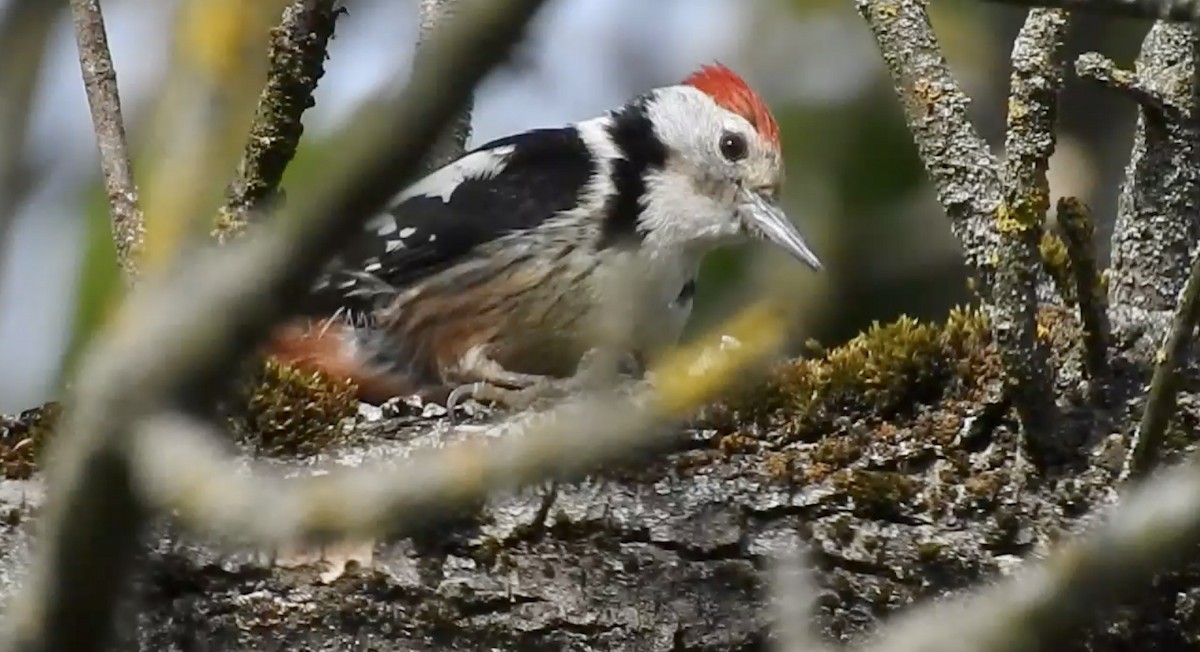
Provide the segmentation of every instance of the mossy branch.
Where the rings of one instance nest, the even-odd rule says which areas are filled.
[[[123,119],[116,74],[108,44],[100,0],[71,0],[70,5],[82,75],[100,155],[101,169],[110,209],[118,262],[130,280],[137,277],[137,261],[145,239],[145,220],[139,205],[138,190],[135,183]]]
[[[1002,351],[1015,404],[1032,447],[1044,450],[1052,448],[1055,414],[1052,376],[1045,345],[1037,339],[1037,282],[1041,259],[1039,247],[1049,203],[1048,164],[1056,143],[1054,129],[1057,116],[1057,97],[1063,78],[1063,46],[1068,25],[1067,14],[1059,9],[1032,9],[1015,41],[1012,53],[1011,89],[1008,104],[1006,151],[1004,166],[1005,201],[997,215],[1000,238],[997,251],[999,260],[991,312],[992,324]]]
[[[338,8],[338,0],[296,0],[284,8],[281,22],[271,32],[267,81],[260,95],[249,137],[234,180],[230,185],[226,205],[221,209],[215,234],[221,240],[238,235],[256,214],[276,201],[284,171],[294,156],[303,132],[302,115],[314,104],[313,95],[324,72],[329,42],[334,33],[337,19],[345,11]]]
[[[1074,291],[1083,328],[1084,361],[1089,380],[1089,391],[1093,404],[1098,407],[1108,405],[1108,383],[1110,379],[1109,350],[1112,337],[1108,314],[1106,288],[1098,267],[1096,247],[1094,241],[1094,223],[1089,209],[1079,199],[1063,197],[1057,203],[1057,221],[1067,253]]]

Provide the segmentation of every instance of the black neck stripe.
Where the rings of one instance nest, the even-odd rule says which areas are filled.
[[[650,171],[664,168],[667,157],[667,150],[655,133],[647,111],[647,97],[642,96],[613,113],[608,132],[623,158],[614,161],[611,173],[615,188],[615,193],[605,207],[604,223],[598,247],[602,249],[624,242],[640,241],[642,235],[637,228],[646,192],[646,176]]]

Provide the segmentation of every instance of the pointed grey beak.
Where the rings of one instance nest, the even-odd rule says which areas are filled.
[[[822,270],[822,264],[780,207],[776,203],[759,192],[747,189],[742,191],[743,218],[751,231],[757,235],[764,238],[781,247],[791,255],[817,271]]]

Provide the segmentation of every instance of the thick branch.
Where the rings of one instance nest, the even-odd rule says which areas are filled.
[[[119,262],[129,278],[137,276],[136,264],[145,236],[144,218],[138,204],[138,193],[134,179],[123,121],[116,76],[109,49],[99,0],[71,0],[71,9],[82,73],[100,153],[101,167],[113,222],[113,233]]]
[[[123,311],[110,331],[103,333],[81,367],[74,396],[48,470],[52,478],[39,553],[23,591],[8,608],[20,649],[102,650],[107,642],[116,597],[126,578],[128,566],[143,520],[127,481],[126,436],[135,421],[168,405],[200,405],[221,388],[241,358],[279,315],[286,299],[307,287],[321,264],[389,199],[390,191],[380,180],[412,176],[434,138],[478,82],[518,39],[542,0],[481,3],[428,45],[437,50],[415,74],[404,97],[373,108],[331,163],[331,187],[301,203],[295,219],[279,219],[270,230],[217,251],[203,251],[146,284],[121,307]]]
[[[313,94],[324,72],[328,44],[334,33],[336,21],[342,10],[336,7],[338,0],[297,0],[285,7],[281,23],[271,31],[268,78],[259,98],[249,139],[238,167],[237,176],[230,186],[227,204],[222,210],[217,235],[222,239],[240,233],[255,212],[270,206],[276,198],[284,171],[294,156],[303,132],[302,115],[313,103]]]
[[[1036,286],[1041,265],[1039,246],[1049,202],[1049,189],[1046,174],[1056,141],[1054,131],[1057,112],[1057,95],[1062,83],[1062,50],[1068,23],[1066,13],[1059,10],[1033,9],[1014,42],[1004,172],[1006,201],[998,217],[1000,266],[997,271],[991,319],[1000,345],[1022,422],[1035,445],[1052,433],[1054,420],[1053,385],[1046,348],[1037,338],[1037,301]]]
[[[1200,21],[1200,3],[1196,0],[988,0],[994,2],[1031,7],[1059,8],[1135,18],[1149,18],[1180,22],[1193,22]]]
[[[1112,245],[1109,304],[1122,310],[1174,311],[1187,276],[1200,231],[1200,204],[1195,200],[1200,187],[1200,132],[1194,122],[1183,119],[1193,102],[1190,97],[1194,30],[1191,26],[1158,23],[1148,32],[1134,72],[1112,71],[1110,77],[1105,76],[1106,67],[1091,57],[1079,61],[1083,72],[1101,80],[1111,78],[1118,88],[1126,89],[1139,105],[1139,116],[1131,157],[1119,200]],[[1140,329],[1147,319],[1141,314],[1116,312],[1113,316],[1117,330]]]

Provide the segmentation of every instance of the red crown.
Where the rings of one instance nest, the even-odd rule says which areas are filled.
[[[740,115],[749,121],[763,138],[777,146],[779,145],[779,127],[773,115],[760,96],[736,73],[722,64],[717,63],[703,66],[688,76],[682,83],[694,87],[710,96],[720,106]]]

